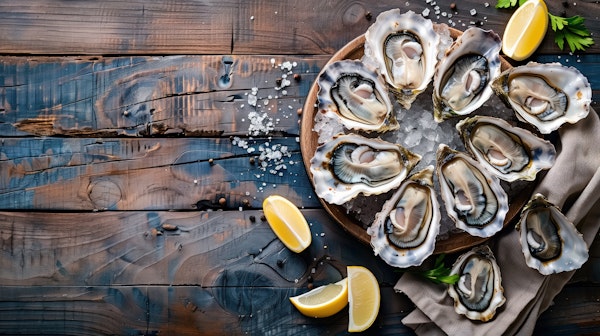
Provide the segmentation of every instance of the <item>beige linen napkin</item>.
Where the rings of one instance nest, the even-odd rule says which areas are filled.
[[[506,303],[497,311],[494,319],[485,323],[472,321],[455,313],[452,299],[446,294],[446,285],[437,285],[416,275],[406,273],[399,280],[394,289],[406,294],[416,305],[416,309],[402,320],[404,324],[412,328],[420,335],[531,335],[540,314],[549,307],[553,299],[572,276],[574,271],[544,276],[526,265],[521,249],[516,230],[508,229],[487,242],[493,250],[501,270],[502,282],[505,291]],[[586,243],[590,246],[597,234],[600,224],[600,120],[592,108],[587,118],[573,125],[564,125],[559,129],[560,143],[557,147],[558,155],[555,165],[549,170],[534,192],[539,192],[560,208],[584,236]]]

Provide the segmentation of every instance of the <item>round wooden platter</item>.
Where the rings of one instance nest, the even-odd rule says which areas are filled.
[[[313,131],[314,117],[318,111],[317,104],[318,85],[316,80],[312,85],[306,99],[302,113],[300,135],[300,141],[302,156],[307,173],[312,181],[312,175],[310,171],[310,161],[318,145],[318,134]],[[364,244],[370,244],[370,237],[359,221],[348,214],[346,208],[340,205],[329,204],[321,198],[320,201],[323,206],[339,225]],[[434,254],[458,252],[481,243],[490,238],[479,238],[462,231],[451,233],[447,239],[437,240]],[[360,59],[364,54],[364,48],[365,36],[361,35],[350,42],[333,55],[329,61],[323,68],[334,62],[345,59]],[[505,228],[519,214],[521,209],[528,200],[532,191],[533,185],[520,195],[510,200],[510,207],[504,223]],[[450,28],[450,36],[455,39],[463,33],[459,30]],[[505,59],[501,58],[503,71],[511,67]]]

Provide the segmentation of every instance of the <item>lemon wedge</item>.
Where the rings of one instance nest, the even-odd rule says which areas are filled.
[[[517,61],[523,60],[531,56],[541,43],[546,33],[548,25],[548,12],[546,4],[543,0],[528,0],[516,10],[510,18],[505,29],[502,41],[502,50],[505,55]]]
[[[342,310],[348,303],[348,294],[347,277],[338,282],[333,283],[315,288],[308,292],[294,297],[289,298],[292,303],[303,315],[319,318],[332,316]]]
[[[311,233],[307,222],[305,218],[297,207],[287,199],[278,195],[272,195],[263,200],[263,210],[267,221],[277,237],[280,239],[287,248],[297,253],[301,252],[311,244]]]
[[[349,313],[349,319],[348,332],[360,332],[369,328],[374,322],[378,314],[380,305],[380,290],[378,282],[374,276],[367,268],[360,266],[347,266],[348,291]]]

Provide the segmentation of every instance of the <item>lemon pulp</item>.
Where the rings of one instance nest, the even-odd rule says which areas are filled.
[[[349,312],[349,319],[348,332],[360,332],[365,330],[373,324],[378,314],[380,305],[380,291],[378,282],[374,275],[366,268],[361,266],[347,266],[348,278],[348,290]]]
[[[546,5],[543,0],[529,0],[517,9],[510,18],[505,29],[502,41],[502,50],[505,55],[517,61],[521,61],[531,56],[541,43],[546,33],[548,25],[548,11]]]
[[[304,294],[290,298],[290,300],[295,307],[303,314],[310,317],[315,317],[319,318],[332,316],[343,309],[348,303],[347,277],[338,282],[318,287]]]
[[[263,202],[263,210],[267,221],[277,237],[282,241],[285,246],[294,252],[299,253],[309,246],[311,242],[311,233],[307,222],[305,218],[297,207],[287,199],[278,195],[273,195],[266,198]]]

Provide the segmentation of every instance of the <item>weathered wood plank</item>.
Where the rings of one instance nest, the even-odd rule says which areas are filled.
[[[313,319],[302,316],[287,302],[287,297],[298,294],[299,290],[292,288],[255,288],[252,292],[244,288],[238,288],[240,296],[235,301],[224,303],[218,293],[221,288],[205,288],[194,286],[128,286],[42,287],[0,286],[0,329],[7,334],[32,335],[94,335],[103,334],[134,335],[175,334],[179,335],[220,334],[234,335],[247,334],[339,334],[347,328],[347,308],[330,318]],[[568,286],[557,297],[553,306],[540,317],[533,335],[592,335],[600,332],[600,323],[597,312],[599,308],[596,285],[581,284],[576,287]],[[413,335],[412,331],[399,322],[413,307],[403,295],[393,293],[389,287],[382,287],[382,304],[378,320],[369,332],[375,335]]]
[[[596,335],[600,334],[600,288],[599,284],[580,283],[571,285],[567,285],[557,296],[554,300],[554,305],[541,315],[537,323],[534,335]]]
[[[179,212],[140,212],[48,213],[0,212],[0,285],[63,286],[91,286],[143,284],[148,285],[192,285],[205,287],[222,286],[223,281],[241,281],[241,275],[260,276],[268,280],[268,286],[283,287],[302,287],[312,281],[314,285],[320,285],[344,274],[346,265],[367,265],[383,284],[392,286],[401,275],[374,256],[370,247],[359,243],[331,220],[324,210],[302,210],[311,226],[313,241],[307,251],[296,255],[284,247],[261,217],[262,212],[257,210],[237,211]],[[251,286],[253,283],[238,283],[239,286]]]
[[[160,333],[186,335],[201,332],[213,332],[218,334],[265,333],[304,333],[341,332],[347,328],[347,310],[328,319],[317,320],[301,316],[286,298],[307,291],[309,286],[318,286],[345,278],[347,265],[364,265],[374,272],[383,290],[380,317],[374,328],[386,334],[411,333],[399,320],[414,307],[405,296],[393,293],[392,287],[400,275],[373,255],[369,247],[360,244],[330,219],[323,210],[303,210],[314,235],[312,245],[302,254],[292,253],[276,238],[266,222],[260,219],[262,211],[162,212],[31,213],[15,212],[0,212],[0,331],[22,330],[22,334],[37,334],[46,327],[50,334],[122,334],[131,335]],[[38,321],[26,326],[30,320]]]
[[[261,208],[263,199],[272,194],[283,194],[300,207],[320,207],[304,168],[297,139],[279,137],[271,141],[267,138],[239,139],[234,140],[218,138],[51,138],[7,138],[0,141],[0,208],[18,210],[141,210],[172,210]]]
[[[297,111],[301,107],[313,81],[327,57],[242,56],[182,56],[174,57],[55,58],[0,57],[0,136],[51,135],[83,136],[160,135],[213,136],[245,135],[255,129],[252,121],[258,122],[258,118],[250,118],[251,112],[265,117],[263,123],[272,122],[271,133],[298,134]],[[250,105],[249,98],[257,98],[256,106]],[[300,76],[297,80],[292,79],[294,73]],[[282,66],[289,62],[289,67]]]
[[[296,288],[250,287],[235,288],[239,296],[226,300],[219,294],[224,288],[204,288],[193,286],[142,286],[104,287],[93,286],[79,287],[0,287],[0,329],[3,334],[39,335],[189,335],[319,335],[344,333],[348,323],[348,308],[331,317],[316,319],[303,316],[291,305],[287,297],[301,293]],[[401,324],[401,319],[413,308],[405,296],[395,293],[389,286],[382,289],[382,304],[378,318],[368,334],[379,335],[414,335],[411,329]]]
[[[62,2],[34,1],[22,2],[2,2],[0,6],[0,54],[92,54],[96,55],[117,54],[258,54],[331,54],[355,37],[363,33],[380,12],[393,8],[406,8],[405,3],[391,0],[379,1],[277,1],[273,0],[239,1],[230,0],[198,3],[193,1],[175,0],[166,2],[155,0],[150,1],[134,0],[125,3],[118,1],[93,2],[81,0]],[[440,0],[435,2],[415,1],[407,2],[411,9],[419,13],[426,9],[430,10],[429,18],[440,23],[455,24],[456,28],[464,29],[470,25],[478,25],[501,33],[513,10],[496,10],[492,1],[487,5],[478,1],[461,1],[456,10],[450,10],[451,0]],[[586,25],[593,35],[600,36],[600,23],[597,19],[598,10],[596,0],[583,0],[566,6],[558,1],[548,1],[549,10],[558,15],[580,15],[587,19]],[[549,32],[539,51],[543,53],[559,53],[553,41],[553,37]],[[589,52],[600,52],[600,43],[596,43]],[[440,13],[436,14],[435,6],[439,6]],[[471,16],[471,9],[478,13]]]

